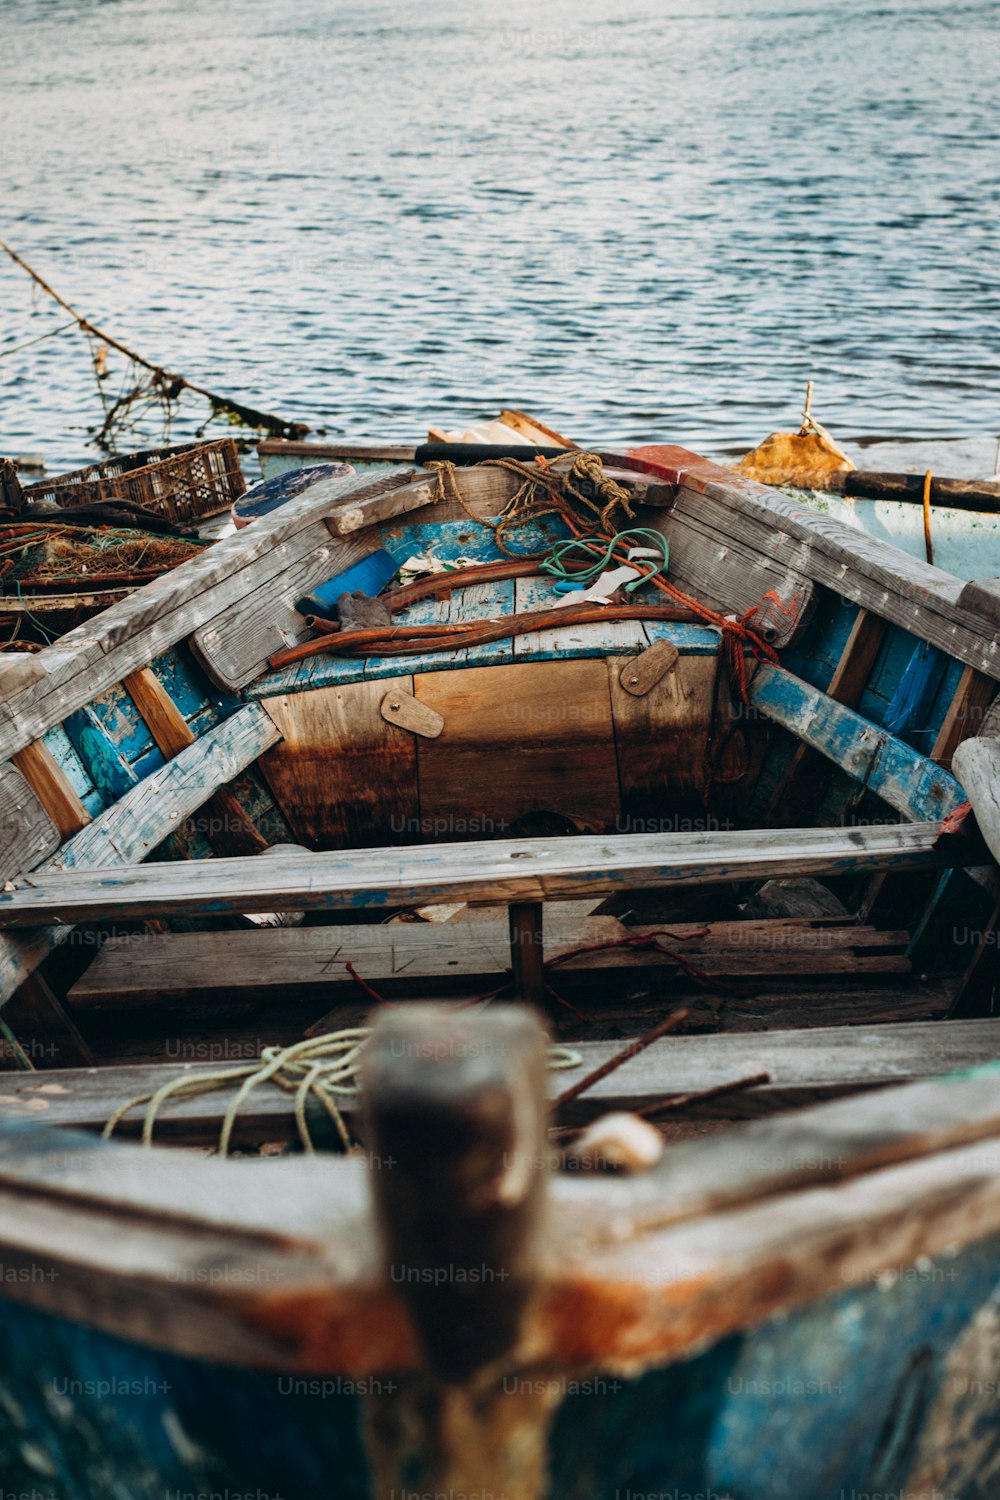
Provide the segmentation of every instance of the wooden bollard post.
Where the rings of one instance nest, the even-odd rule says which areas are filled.
[[[388,1277],[410,1308],[430,1370],[448,1382],[459,1382],[513,1350],[535,1274],[543,1208],[546,1165],[546,1040],[535,1014],[513,1004],[475,1013],[445,1006],[413,1004],[379,1013],[364,1054],[363,1075],[367,1143],[373,1157],[372,1183]]]

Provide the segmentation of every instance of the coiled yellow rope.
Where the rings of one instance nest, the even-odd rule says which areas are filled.
[[[317,1154],[306,1115],[310,1097],[322,1104],[337,1131],[345,1151],[352,1150],[352,1140],[336,1100],[360,1094],[359,1065],[363,1047],[371,1033],[370,1028],[358,1027],[343,1029],[285,1047],[263,1047],[260,1057],[244,1067],[177,1076],[152,1093],[138,1096],[118,1107],[105,1126],[101,1137],[108,1139],[131,1109],[146,1104],[141,1137],[142,1146],[151,1147],[157,1116],[167,1100],[189,1098],[241,1084],[225,1112],[219,1138],[219,1156],[227,1156],[238,1113],[255,1087],[267,1081],[294,1095],[293,1112],[300,1141],[306,1154]],[[552,1071],[578,1067],[583,1058],[567,1046],[549,1047],[549,1066]]]

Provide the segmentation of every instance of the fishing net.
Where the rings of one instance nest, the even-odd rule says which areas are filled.
[[[0,587],[4,593],[19,592],[23,588],[91,591],[112,586],[140,586],[200,552],[207,542],[128,529],[67,527],[59,524],[23,523],[0,527]]]

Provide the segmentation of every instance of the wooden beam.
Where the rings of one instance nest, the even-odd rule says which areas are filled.
[[[538,902],[511,903],[508,910],[510,963],[514,998],[540,1007],[544,1001],[543,904]]]
[[[940,1073],[977,1067],[1000,1059],[1000,1021],[965,1020],[840,1027],[821,1027],[737,1034],[674,1036],[655,1043],[623,1064],[578,1101],[580,1115],[635,1108],[714,1087],[750,1073],[768,1072],[771,1082],[754,1090],[753,1099],[775,1108],[831,1095],[936,1078]],[[102,1066],[98,1068],[47,1070],[44,1076],[9,1074],[0,1088],[0,1123],[21,1120],[99,1131],[122,1103],[153,1092],[169,1079],[211,1071],[239,1073],[246,1060],[226,1061],[223,1039],[218,1056],[156,1064]],[[215,1139],[237,1083],[233,1088],[170,1102],[161,1113],[162,1138],[209,1142]],[[292,1102],[283,1089],[255,1089],[240,1116],[235,1141],[296,1139]],[[551,1074],[547,1087],[551,1098],[622,1051],[622,1041],[573,1043],[581,1058],[579,1069]],[[901,1134],[917,1135],[932,1123],[893,1104],[886,1106]],[[782,1135],[804,1159],[819,1146],[817,1139],[787,1122]],[[121,1128],[126,1135],[138,1131],[143,1111],[137,1108]],[[990,1118],[1000,1118],[1000,1093],[995,1084]],[[870,1099],[854,1101],[863,1121],[870,1112]],[[657,1182],[655,1196],[670,1201],[670,1193]],[[849,1126],[849,1110],[834,1118]],[[732,1113],[740,1115],[739,1099],[732,1100]],[[44,1083],[59,1084],[59,1090],[41,1088]],[[867,1128],[862,1122],[857,1131],[862,1138]]]
[[[60,835],[53,821],[21,771],[12,765],[1,765],[0,770],[0,882],[7,881],[32,868],[60,845]]]
[[[401,1294],[417,1326],[429,1365],[448,1382],[459,1382],[510,1353],[518,1341],[526,1307],[541,1268],[543,1207],[547,1177],[546,1038],[536,1017],[523,1007],[505,1007],[477,1016],[448,1007],[416,1006],[379,1014],[361,1062],[367,1140],[375,1159],[392,1166],[370,1174],[385,1264],[404,1268]]]
[[[5,1017],[27,1057],[34,1063],[45,1057],[45,1070],[53,1066],[93,1065],[94,1059],[91,1050],[68,1012],[43,978],[36,973],[28,977],[8,1003]]]
[[[61,840],[71,837],[90,821],[90,815],[49,749],[42,740],[37,740],[14,754],[11,760],[28,783],[57,829]]]
[[[168,761],[196,742],[196,736],[190,725],[152,668],[146,667],[125,676],[122,685],[131,697],[163,756]],[[226,855],[258,853],[270,846],[230,787],[219,787],[205,803],[209,827],[207,840],[215,852]]]
[[[761,550],[777,563],[796,570],[994,678],[1000,678],[1000,644],[990,618],[960,601],[964,586],[961,580],[906,555],[893,546],[801,504],[781,493],[699,459],[683,449],[635,449],[623,461],[680,484],[674,511],[700,520],[721,538],[734,537]]]
[[[963,789],[953,776],[902,741],[780,667],[761,662],[751,682],[750,694],[752,705],[817,750],[907,818],[915,821],[945,817],[965,800]]]
[[[1000,737],[977,737],[962,740],[955,750],[953,764],[971,803],[978,825],[995,860],[1000,864]]]
[[[163,684],[151,667],[143,667],[122,678],[122,685],[132,699],[164,758],[171,759],[194,742],[196,735]]]
[[[997,692],[997,683],[992,678],[970,666],[965,666],[931,752],[931,759],[950,769],[956,747],[966,739],[981,733],[987,712]]]
[[[356,987],[345,966],[348,961],[384,995],[402,996],[503,983],[510,963],[507,920],[322,926],[297,930],[293,945],[282,929],[158,934],[109,938],[69,994],[74,1005],[138,1007],[180,1001],[242,1000],[246,1003],[354,995]],[[693,941],[672,941],[662,928],[625,927],[613,916],[561,919],[557,902],[542,908],[531,936],[544,934],[546,963],[586,949],[558,966],[559,983],[592,973],[596,984],[606,987],[612,975],[630,979],[648,970],[672,970],[672,983],[684,978],[683,959],[705,974],[747,979],[751,976],[789,979],[803,974],[906,974],[910,964],[900,956],[910,937],[906,932],[883,932],[850,924],[812,928],[776,920],[766,923],[724,923]],[[680,957],[640,945],[642,938],[657,936]],[[640,946],[618,946],[631,936]]]
[[[528,1368],[581,1372],[609,1366],[633,1370],[664,1366],[717,1340],[836,1293],[979,1242],[1000,1230],[1000,1182],[996,1170],[996,1074],[989,1077],[914,1085],[727,1133],[725,1138],[676,1147],[657,1170],[623,1181],[554,1180],[547,1256],[524,1353]],[[360,1162],[290,1160],[256,1164],[251,1192],[245,1163],[179,1161],[175,1153],[94,1144],[67,1137],[57,1151],[37,1128],[3,1140],[0,1239],[7,1276],[4,1297],[131,1341],[150,1341],[150,1308],[156,1308],[156,1347],[176,1354],[262,1370],[359,1376],[411,1370],[420,1365],[412,1326],[379,1263]],[[700,1206],[712,1192],[727,1205],[714,1212]]]
[[[779,649],[791,643],[807,624],[815,603],[815,583],[802,572],[785,565],[772,548],[766,550],[733,533],[721,534],[698,514],[675,507],[666,518],[660,509],[640,516],[640,523],[663,530],[668,537],[670,550],[670,576],[682,589],[721,611],[741,616],[748,611],[756,611],[748,623],[770,644]]]
[[[751,879],[865,872],[880,869],[933,869],[965,856],[952,847],[956,840],[939,840],[940,824],[926,821],[910,825],[769,831],[748,831],[515,840],[319,853],[290,853],[279,862],[235,859],[139,865],[105,871],[45,869],[33,872],[15,892],[0,892],[0,926],[87,920],[113,914],[124,920],[141,917],[283,910],[336,910],[470,901],[484,903],[543,900],[588,895],[607,895],[634,888],[710,885]],[[140,795],[155,777],[135,788]]]
[[[854,709],[860,700],[889,627],[888,622],[862,608],[858,613],[827,688],[827,696],[846,707]],[[788,827],[805,820],[807,799],[816,802],[816,779],[824,760],[821,753],[801,741],[795,747],[787,768],[773,795],[764,822],[772,825],[781,810],[783,823]]]
[[[142,860],[203,803],[217,785],[235,777],[279,738],[273,722],[258,705],[247,705],[135,787],[70,840],[43,867],[50,874],[72,870],[76,876]],[[68,934],[67,928],[57,925],[0,937],[0,1002],[6,1000]],[[190,870],[194,865],[184,862],[183,869]]]

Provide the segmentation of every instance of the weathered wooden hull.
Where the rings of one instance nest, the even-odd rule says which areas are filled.
[[[994,1495],[1000,1445],[997,1373],[1000,1350],[1000,1237],[993,1237],[954,1256],[943,1256],[840,1292],[803,1311],[720,1341],[689,1359],[631,1377],[601,1369],[510,1372],[500,1383],[511,1403],[537,1401],[548,1430],[544,1495],[552,1500],[700,1495],[756,1500],[825,1500],[841,1494],[920,1494],[979,1500]],[[271,1495],[300,1500],[327,1493],[364,1500],[375,1495],[369,1434],[374,1410],[404,1399],[406,1377],[392,1371],[352,1377],[333,1372],[296,1375],[244,1370],[168,1355],[6,1301],[0,1305],[0,1459],[8,1491],[61,1496],[59,1500],[100,1500],[117,1491],[137,1500],[206,1493]],[[501,1494],[496,1473],[470,1453],[465,1493]],[[423,1494],[431,1481],[415,1460],[398,1495]]]
[[[991,578],[1000,574],[1000,516],[988,511],[977,512],[936,504],[932,514],[931,537],[934,565],[962,579]],[[889,543],[913,558],[927,559],[922,509],[919,505],[889,500],[867,500],[811,491],[806,493],[808,503],[820,511],[869,536]]]
[[[981,725],[1000,680],[1000,649],[991,624],[962,602],[961,582],[873,545],[865,551],[843,527],[673,448],[625,456],[674,492],[670,508],[646,516],[669,536],[672,576],[714,612],[756,615],[781,663],[758,662],[744,700],[725,703],[725,756],[719,750],[719,621],[629,621],[556,629],[437,654],[323,655],[271,669],[268,658],[305,634],[295,599],[375,548],[498,561],[492,531],[476,523],[503,499],[489,470],[468,481],[471,515],[440,512],[428,476],[363,494],[355,478],[300,497],[0,680],[5,838],[0,903],[0,997],[31,1057],[58,1074],[18,1073],[0,1093],[0,1124],[47,1121],[93,1132],[119,1104],[207,1054],[169,1050],[223,1029],[239,1046],[292,1039],[360,1004],[354,968],[393,1000],[554,984],[553,1026],[586,1002],[610,1039],[636,1034],[682,999],[690,1026],[595,1088],[586,1107],[677,1107],[680,1136],[727,1125],[739,1109],[684,1113],[686,1096],[765,1068],[770,1080],[745,1106],[777,1131],[782,1110],[850,1093],[825,1151],[827,1117],[788,1115],[787,1133],[745,1159],[726,1136],[634,1207],[622,1184],[558,1186],[547,1248],[558,1267],[541,1278],[526,1340],[496,1369],[442,1384],[385,1275],[364,1185],[350,1162],[214,1163],[156,1152],[0,1135],[0,1471],[9,1489],[76,1497],[202,1493],[583,1496],[704,1495],[797,1500],[874,1492],[987,1497],[1000,1473],[997,1120],[984,1093],[957,1124],[948,1093],[913,1093],[867,1155],[863,1128],[883,1108],[872,1088],[1000,1058],[984,980],[1000,912],[987,850],[961,818],[965,790],[949,769],[955,747]],[[840,918],[775,922],[733,948],[750,882],[807,876],[828,878],[850,907]],[[411,607],[411,621],[492,619],[550,601],[550,583],[519,576]],[[387,938],[380,918],[424,902],[499,906],[499,914],[434,940]],[[66,1024],[43,1054],[64,998],[109,1058],[103,1008],[128,1038],[136,1066],[89,1069]],[[164,1111],[166,1136],[191,1145],[216,1141],[224,1103],[193,1100]],[[297,1139],[286,1100],[258,1097],[235,1140],[248,1145]],[[670,670],[639,698],[622,681],[624,666],[664,639],[678,648]],[[320,923],[302,933],[249,931],[247,915],[278,910]],[[437,725],[429,735],[392,719],[394,695]],[[539,941],[534,981],[516,952],[518,931]],[[248,857],[277,842],[307,846],[272,863]],[[619,1045],[585,1041],[577,1072]],[[397,478],[402,457],[380,456],[374,474]],[[981,1020],[934,1020],[962,1005]],[[108,923],[117,933],[92,964]]]

